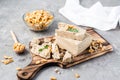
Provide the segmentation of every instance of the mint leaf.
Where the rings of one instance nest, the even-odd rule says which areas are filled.
[[[44,45],[44,49],[48,49],[49,46],[47,44],[45,47]]]
[[[44,48],[40,48],[39,51],[40,52],[41,52],[45,49],[48,49],[49,45],[45,45]]]
[[[39,52],[42,52],[43,50],[44,49],[39,49]]]
[[[68,31],[73,32],[79,32],[77,29],[73,28],[68,28],[67,32]]]

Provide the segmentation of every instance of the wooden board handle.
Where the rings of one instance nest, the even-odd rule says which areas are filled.
[[[18,70],[17,77],[18,75],[18,80],[32,80],[35,75],[36,75],[38,71],[45,67],[46,65],[50,66],[48,65],[51,64],[59,65],[59,63],[55,61],[51,60],[52,61],[48,61],[37,65],[37,64],[30,63],[32,64],[30,64],[26,67],[19,71]]]

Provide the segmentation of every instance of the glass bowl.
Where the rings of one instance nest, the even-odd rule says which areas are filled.
[[[36,25],[32,25],[25,20],[26,14],[29,13],[34,12],[32,11],[28,12],[23,15],[23,20],[26,25],[27,25],[30,30],[35,31],[43,31],[48,29],[53,22],[54,20],[54,16],[53,12],[52,12],[48,10],[43,10],[49,12],[49,14],[53,16],[53,17],[50,22],[47,22],[49,23],[45,26],[41,25],[37,25],[36,27]],[[36,10],[35,9],[35,11],[36,11]]]

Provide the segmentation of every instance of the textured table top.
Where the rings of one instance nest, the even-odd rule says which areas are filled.
[[[6,65],[5,65],[0,62],[0,80],[17,80],[16,73],[16,67],[24,67],[30,63],[31,61],[31,55],[26,51],[27,52],[23,55],[16,55],[12,49],[13,41],[10,34],[10,30],[13,30],[16,34],[19,39],[19,41],[23,43],[27,46],[27,50],[29,50],[28,47],[29,42],[32,38],[37,37],[49,36],[54,34],[54,31],[57,27],[57,23],[61,21],[73,24],[57,12],[63,5],[64,7],[65,0],[0,0],[0,60],[3,60],[3,57],[4,55],[13,56],[14,60],[14,62],[10,64]],[[51,75],[52,76],[54,76],[59,80],[119,80],[120,78],[120,33],[120,27],[118,27],[114,30],[106,31],[107,32],[96,30],[99,33],[107,40],[113,45],[114,51],[108,54],[102,56],[85,62],[77,65],[68,69],[62,69],[56,66],[53,66],[46,68],[38,73],[38,75],[33,79],[36,80],[50,80]],[[29,30],[24,23],[22,19],[23,14],[28,11],[35,10],[37,9],[49,9],[53,11],[55,16],[55,20],[53,24],[51,25],[50,29],[45,32],[36,32],[38,33]],[[104,6],[111,6],[120,5],[120,0],[100,0]],[[98,0],[80,0],[81,4],[86,7],[89,7],[97,1]],[[56,74],[54,71],[55,67],[56,68],[60,69],[61,74]],[[75,73],[79,73],[81,78],[77,79],[74,76]]]

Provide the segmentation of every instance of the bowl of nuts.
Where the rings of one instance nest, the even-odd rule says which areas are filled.
[[[48,29],[49,27],[52,23],[54,19],[53,13],[51,11],[45,10],[36,10],[34,11],[25,13],[23,16],[23,19],[25,23],[29,28],[30,29],[34,31],[42,31]]]

